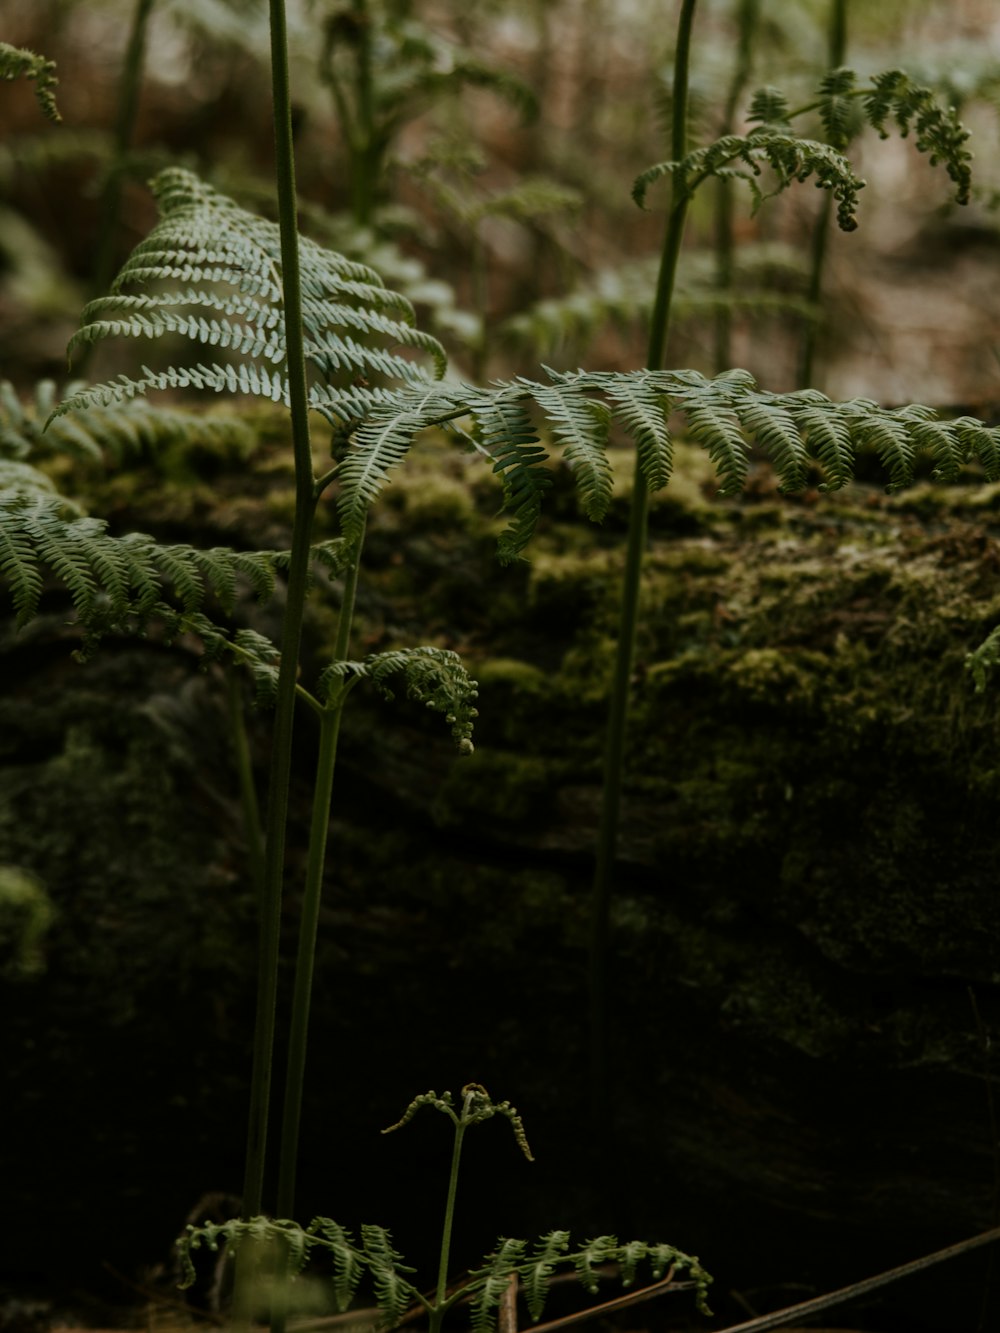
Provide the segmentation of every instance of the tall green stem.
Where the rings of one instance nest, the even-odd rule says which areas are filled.
[[[345,683],[332,703],[319,711],[320,735],[306,876],[295,974],[284,1103],[277,1197],[278,1217],[295,1216],[295,1190],[306,1055],[316,945],[340,723],[349,685]],[[347,572],[333,661],[347,661],[362,547],[359,540],[356,556]]]
[[[734,133],[737,106],[750,78],[753,40],[755,34],[760,0],[741,0],[738,17],[738,32],[736,61],[728,90],[719,132],[720,137]],[[715,233],[716,285],[721,292],[729,292],[732,287],[734,267],[733,206],[733,180],[721,177],[716,183]],[[716,313],[714,357],[715,369],[720,372],[732,366],[730,309],[723,307]]]
[[[809,282],[807,288],[807,298],[813,310],[818,310],[821,300],[828,239],[831,227],[833,200],[830,191],[823,191],[823,199],[812,235]],[[830,71],[844,65],[846,54],[847,26],[847,0],[831,0],[827,49],[827,64]],[[819,319],[810,319],[804,328],[797,384],[803,388],[812,387],[816,349],[820,330]]]
[[[455,1134],[441,1242],[435,1299],[429,1313],[429,1333],[438,1333],[446,1310],[447,1282],[459,1170],[464,1134],[468,1126],[467,1112],[472,1098],[467,1094],[462,1110],[455,1122]]]
[[[372,222],[378,163],[375,123],[371,25],[373,20],[366,0],[354,0],[353,7],[357,31],[356,91],[357,101],[357,139],[352,156],[352,177],[351,181],[352,209],[355,221],[361,226],[370,226]]]
[[[93,278],[93,291],[102,296],[108,289],[113,274],[121,203],[125,159],[132,142],[144,69],[147,29],[155,0],[136,0],[119,89],[111,161],[100,201],[100,229]]]
[[[280,232],[288,384],[295,473],[296,503],[289,565],[273,738],[267,814],[263,909],[261,914],[257,1004],[242,1215],[249,1218],[262,1210],[275,1022],[281,906],[297,674],[303,614],[307,586],[311,532],[316,503],[309,432],[306,367],[304,350],[286,25],[284,0],[270,0],[271,43],[277,190]]]
[[[628,705],[637,629],[639,593],[647,530],[648,489],[637,452],[621,599],[621,610],[604,761],[604,783],[591,911],[590,980],[591,1094],[594,1125],[604,1127],[608,1113],[608,978],[609,932],[612,879],[617,852]],[[649,369],[662,369],[668,337],[671,305],[689,198],[684,181],[674,177],[649,338],[647,365]],[[677,162],[686,156],[688,84],[691,33],[696,0],[682,0],[675,54],[671,157]]]
[[[244,712],[243,694],[240,677],[234,669],[226,677],[227,699],[234,756],[239,784],[244,828],[247,841],[247,859],[260,911],[263,901],[264,867],[264,838],[261,824]]]

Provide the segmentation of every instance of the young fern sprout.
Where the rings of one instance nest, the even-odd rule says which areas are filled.
[[[391,1233],[379,1225],[363,1224],[359,1238],[330,1218],[317,1217],[304,1229],[291,1220],[262,1217],[189,1227],[178,1241],[182,1287],[190,1286],[196,1275],[192,1254],[199,1249],[238,1251],[249,1240],[259,1249],[273,1247],[281,1257],[272,1302],[285,1314],[294,1308],[294,1286],[287,1283],[312,1258],[328,1257],[332,1267],[332,1297],[337,1311],[345,1311],[367,1278],[386,1329],[394,1328],[413,1311],[426,1314],[430,1333],[439,1333],[447,1313],[460,1304],[469,1303],[475,1333],[488,1333],[496,1327],[497,1312],[514,1279],[523,1292],[531,1321],[538,1322],[544,1311],[551,1278],[558,1268],[570,1268],[589,1293],[596,1294],[609,1269],[617,1271],[623,1288],[631,1288],[644,1262],[661,1291],[693,1289],[699,1310],[708,1315],[707,1292],[712,1279],[697,1259],[667,1244],[635,1240],[621,1244],[614,1235],[601,1235],[573,1250],[569,1231],[553,1229],[531,1246],[523,1239],[501,1238],[483,1263],[449,1290],[448,1270],[463,1142],[467,1129],[499,1116],[509,1121],[517,1145],[528,1161],[534,1161],[520,1116],[508,1101],[494,1102],[480,1083],[463,1086],[458,1103],[451,1093],[430,1091],[414,1098],[396,1123],[381,1132],[389,1133],[404,1127],[422,1107],[430,1107],[449,1117],[454,1131],[436,1285],[430,1297],[409,1277],[416,1272],[394,1247]]]

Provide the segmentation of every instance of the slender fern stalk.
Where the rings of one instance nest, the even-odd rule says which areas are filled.
[[[833,198],[825,191],[812,235],[810,271],[806,297],[813,308],[818,308],[821,297],[833,206]],[[843,66],[846,56],[847,24],[847,0],[831,0],[828,35],[827,64],[830,71]],[[797,383],[803,388],[813,387],[816,348],[820,325],[817,320],[807,320],[803,333]]]
[[[748,84],[751,72],[753,43],[756,32],[760,0],[740,0],[736,60],[726,97],[718,137],[734,133],[737,106]],[[716,285],[724,293],[732,288],[734,268],[734,246],[733,223],[735,182],[725,177],[717,179],[714,223],[715,237]],[[714,362],[717,374],[732,366],[731,338],[731,311],[723,305],[716,314],[714,335]]]
[[[107,290],[115,268],[115,252],[121,208],[125,159],[132,142],[144,70],[147,30],[155,0],[136,0],[121,79],[113,142],[113,154],[101,200],[101,220],[93,284],[93,292],[99,296]]]
[[[473,1090],[467,1088],[464,1092],[462,1111],[455,1120],[455,1130],[441,1241],[435,1299],[429,1318],[429,1333],[439,1333],[446,1310],[447,1283],[461,1156],[465,1132],[471,1122],[469,1112],[476,1094]]]
[[[297,1166],[308,1032],[317,935],[339,733],[344,704],[358,677],[343,681],[332,702],[324,706],[311,699],[319,718],[320,733],[307,865],[294,984],[282,1126],[277,1197],[278,1216],[294,1216]],[[341,663],[348,659],[360,560],[361,540],[346,576],[333,660]]]
[[[602,805],[591,909],[590,977],[591,1095],[595,1125],[603,1127],[608,1117],[608,940],[613,871],[617,852],[628,705],[637,629],[640,580],[647,533],[648,488],[637,450],[621,599],[621,610],[604,761]],[[663,367],[668,335],[671,305],[689,198],[684,182],[674,179],[649,336],[647,367],[655,371]],[[679,19],[673,85],[672,158],[680,162],[686,154],[688,86],[691,30],[697,0],[683,0]]]
[[[295,473],[296,504],[290,554],[275,715],[267,813],[263,909],[261,914],[257,1004],[243,1203],[245,1218],[262,1212],[268,1116],[273,1060],[282,889],[298,661],[309,564],[311,530],[317,500],[312,470],[299,263],[286,23],[284,0],[270,0],[271,42],[277,189],[280,233],[287,371]]]
[[[237,773],[250,872],[256,891],[259,911],[263,901],[264,869],[264,841],[245,720],[242,683],[238,673],[231,671],[226,676],[227,701],[234,758]]]

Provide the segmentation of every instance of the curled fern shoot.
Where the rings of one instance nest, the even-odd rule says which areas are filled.
[[[452,651],[425,646],[372,654],[362,662],[336,661],[325,669],[318,682],[320,698],[329,705],[345,680],[367,678],[386,701],[395,698],[391,678],[401,676],[405,685],[407,697],[444,716],[461,754],[473,753],[472,735],[474,718],[479,714],[473,703],[478,697],[478,683],[469,676],[458,655]]]

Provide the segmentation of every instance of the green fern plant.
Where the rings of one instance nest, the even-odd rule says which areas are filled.
[[[464,1086],[458,1106],[449,1091],[438,1096],[433,1090],[413,1099],[398,1122],[382,1132],[387,1134],[403,1127],[425,1106],[439,1111],[453,1123],[453,1143],[435,1288],[427,1295],[412,1279],[415,1270],[404,1263],[388,1230],[375,1224],[361,1225],[359,1239],[331,1218],[317,1217],[305,1229],[289,1219],[254,1218],[188,1227],[177,1243],[182,1273],[180,1286],[189,1287],[197,1277],[193,1255],[201,1248],[235,1254],[249,1241],[257,1254],[272,1252],[271,1276],[265,1283],[264,1298],[282,1322],[294,1308],[294,1278],[312,1260],[325,1259],[332,1267],[330,1295],[336,1311],[346,1312],[364,1281],[372,1288],[383,1329],[396,1328],[411,1311],[424,1313],[431,1333],[439,1333],[446,1315],[460,1304],[469,1304],[475,1333],[487,1333],[496,1327],[498,1308],[521,1287],[530,1319],[537,1323],[544,1311],[551,1277],[559,1269],[569,1269],[590,1294],[596,1294],[609,1266],[617,1270],[623,1288],[632,1287],[642,1265],[648,1266],[655,1286],[648,1290],[650,1295],[694,1289],[699,1311],[708,1315],[707,1292],[712,1279],[697,1259],[666,1243],[620,1242],[612,1235],[598,1236],[573,1250],[569,1231],[553,1229],[530,1247],[524,1239],[501,1238],[482,1264],[449,1289],[448,1272],[464,1137],[469,1128],[499,1116],[509,1122],[517,1145],[528,1161],[534,1161],[521,1119],[510,1102],[494,1102],[480,1084]]]
[[[758,130],[689,152],[686,140],[686,65],[695,0],[682,6],[670,158],[639,177],[637,198],[661,177],[672,180],[672,201],[653,316],[647,369],[625,373],[586,371],[510,380],[486,388],[447,381],[441,344],[415,327],[411,306],[368,268],[298,236],[296,218],[284,6],[270,0],[280,214],[277,225],[259,218],[185,170],[169,169],[153,182],[161,221],[129,258],[108,294],[89,304],[72,347],[84,349],[111,338],[183,341],[183,360],[73,390],[51,416],[54,432],[69,414],[126,412],[149,390],[197,389],[262,397],[289,407],[297,504],[289,552],[196,551],[133,535],[115,537],[97,520],[74,513],[41,471],[10,449],[0,501],[0,562],[23,624],[36,613],[47,575],[68,587],[84,634],[84,655],[110,633],[141,631],[156,620],[166,635],[197,634],[207,657],[244,665],[275,710],[262,899],[258,1003],[244,1198],[245,1225],[262,1213],[292,732],[297,701],[316,715],[319,732],[316,780],[290,1034],[277,1214],[294,1213],[295,1165],[314,949],[340,723],[347,698],[362,680],[389,694],[401,678],[406,692],[443,715],[461,749],[468,751],[477,690],[452,653],[428,646],[356,660],[350,655],[351,625],[368,511],[423,430],[437,428],[477,451],[500,480],[509,522],[498,538],[501,560],[518,560],[530,540],[553,476],[546,444],[570,469],[586,516],[600,522],[613,494],[605,445],[616,421],[635,445],[636,469],[621,628],[606,761],[606,792],[595,894],[592,993],[595,1032],[602,1023],[608,905],[622,780],[624,734],[648,494],[669,483],[672,464],[671,417],[676,414],[714,462],[723,495],[738,491],[747,476],[752,442],[771,458],[783,486],[798,490],[812,477],[829,488],[848,482],[858,448],[875,447],[895,486],[910,479],[920,453],[930,453],[942,478],[977,460],[991,478],[1000,477],[1000,433],[970,418],[942,423],[926,408],[882,409],[870,402],[835,403],[811,390],[781,395],[762,392],[745,372],[729,371],[710,380],[692,371],[662,369],[672,295],[688,202],[711,177],[743,179],[764,198],[757,174],[766,166],[782,189],[812,176],[838,200],[843,223],[851,223],[861,182],[837,149],[793,136],[779,97],[767,93],[754,103],[764,120]],[[310,686],[299,679],[302,611],[317,562],[342,579],[340,616],[332,658]],[[278,576],[287,584],[281,640],[273,644],[227,618],[244,583],[268,598]],[[960,174],[968,166],[959,135],[920,124],[919,99],[896,82],[876,87],[871,116],[910,115]],[[314,542],[315,509],[329,492],[340,519],[340,536],[332,543]],[[331,457],[319,464],[308,427],[310,410],[331,430]],[[608,1093],[604,1055],[594,1064],[596,1098]]]

